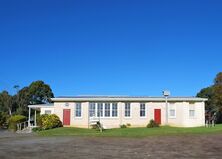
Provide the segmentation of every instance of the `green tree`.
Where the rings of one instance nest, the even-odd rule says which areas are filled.
[[[54,97],[54,95],[49,85],[46,84],[42,81],[34,81],[36,82],[32,82],[29,87],[30,101],[31,104],[40,104],[49,103],[51,102],[50,98]]]
[[[217,107],[218,111],[221,111],[222,113],[222,72],[218,73],[214,81],[215,81],[213,86],[214,96],[214,101]]]
[[[208,101],[206,103],[206,110],[211,111],[217,112],[218,116],[218,121],[221,122],[222,122],[222,72],[221,72],[217,74],[214,80],[214,84],[213,85],[206,88],[203,88],[197,95],[197,97],[208,98]]]
[[[0,93],[0,111],[4,112],[8,112],[9,115],[12,115],[13,103],[13,97],[10,95],[9,94],[7,91],[4,91]]]
[[[205,88],[203,88],[198,94],[197,92],[197,97],[206,98],[209,100],[205,102],[207,103],[206,104],[205,109],[211,111],[216,109],[216,107],[214,99],[214,91],[212,86],[209,87]]]
[[[6,91],[0,92],[0,112],[4,112],[10,115],[11,115],[14,113],[22,115],[27,115],[28,113],[28,105],[35,104],[42,104],[51,102],[50,99],[50,98],[54,97],[53,93],[49,85],[46,84],[42,81],[34,81],[27,87],[25,87],[20,90],[18,85],[16,85],[12,88],[16,89],[16,94],[13,96],[12,96]]]
[[[18,92],[16,96],[17,101],[16,102],[18,107],[17,108],[16,113],[22,115],[27,115],[28,111],[28,106],[30,103],[30,98],[29,87],[25,87],[20,90]]]
[[[214,81],[214,85],[222,85],[222,72],[221,72],[217,74],[216,77]]]

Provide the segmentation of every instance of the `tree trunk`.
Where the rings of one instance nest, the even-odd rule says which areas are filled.
[[[9,110],[9,114],[11,117],[12,113],[10,107]]]

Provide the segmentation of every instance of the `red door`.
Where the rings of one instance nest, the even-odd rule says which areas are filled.
[[[155,109],[154,112],[154,121],[159,124],[161,124],[161,109]]]
[[[63,109],[63,125],[70,125],[70,109]]]

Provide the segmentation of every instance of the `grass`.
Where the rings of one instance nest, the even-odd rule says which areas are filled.
[[[154,136],[175,135],[186,135],[203,134],[207,134],[222,133],[222,124],[220,125],[216,125],[216,127],[210,128],[201,127],[193,128],[185,128],[167,127],[167,126],[156,128],[126,128],[122,129],[120,128],[116,129],[112,129],[106,130],[101,133],[98,131],[93,129],[73,128],[69,128],[65,127],[47,130],[38,132],[38,135],[43,136],[82,136],[103,137],[143,137]]]

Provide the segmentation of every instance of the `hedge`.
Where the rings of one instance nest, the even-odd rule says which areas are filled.
[[[7,114],[8,113],[2,112],[0,112],[0,129],[1,127],[5,127],[6,124],[7,126],[7,121],[9,117]]]
[[[50,115],[46,114],[43,114],[45,115],[40,115],[37,119],[37,123],[40,128],[44,130],[55,128],[63,126],[62,125],[62,123],[57,115],[53,114],[48,114]]]
[[[23,122],[24,122],[28,119],[24,116],[20,115],[14,115],[10,117],[8,123],[8,128],[15,131],[17,130],[17,124]]]

